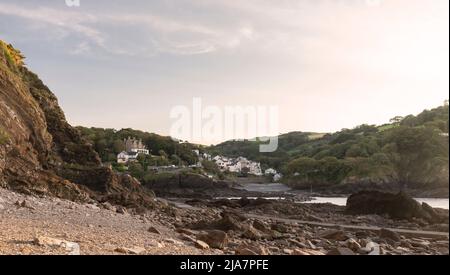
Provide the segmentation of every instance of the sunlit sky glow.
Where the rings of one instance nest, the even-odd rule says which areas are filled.
[[[205,104],[221,106],[230,105],[277,105],[280,109],[280,132],[301,131],[329,132],[352,127],[363,123],[382,124],[397,115],[417,114],[424,109],[439,106],[449,96],[449,0],[443,0],[213,0],[100,0],[94,1],[82,0],[79,8],[67,8],[64,0],[16,1],[0,0],[0,38],[14,44],[26,54],[28,66],[39,75],[58,97],[70,123],[74,125],[119,128],[129,127],[168,135],[172,121],[168,115],[174,105],[192,105],[192,97],[201,97]],[[206,144],[214,141],[200,140]]]

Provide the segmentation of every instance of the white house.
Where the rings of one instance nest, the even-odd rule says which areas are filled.
[[[276,170],[272,168],[267,168],[269,169],[266,169],[264,173],[266,174],[264,175],[276,175],[277,173],[277,171]]]
[[[137,157],[141,154],[148,155],[150,154],[150,152],[142,142],[142,140],[138,140],[133,138],[127,137],[129,138],[124,140],[124,145],[126,149],[126,150],[118,154],[117,158],[117,162],[121,164],[125,164],[131,162],[137,161]]]
[[[117,162],[121,164],[125,164],[131,162],[136,161],[139,154],[140,153],[134,152],[126,152],[124,151],[119,154],[118,154],[117,158]]]
[[[262,171],[260,165],[260,163],[251,161],[247,159],[244,157],[239,157],[234,159],[221,156],[217,156],[213,158],[213,160],[222,171],[227,171],[235,173],[240,173],[243,169],[248,168],[249,174],[255,175],[259,176],[262,175]]]

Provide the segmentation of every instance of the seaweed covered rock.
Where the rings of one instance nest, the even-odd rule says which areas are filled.
[[[394,219],[398,219],[413,220],[414,218],[423,219],[431,223],[438,223],[443,222],[444,218],[436,211],[427,204],[421,204],[408,195],[402,192],[395,194],[376,191],[363,191],[352,195],[348,198],[346,208],[346,213],[355,215],[364,214],[369,214],[388,215]]]

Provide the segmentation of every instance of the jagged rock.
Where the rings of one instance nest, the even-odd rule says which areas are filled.
[[[80,247],[78,243],[47,237],[41,236],[39,236],[34,239],[34,244],[41,246],[57,247],[61,247],[67,249],[65,250],[69,252],[69,255],[80,255]]]
[[[207,243],[210,247],[220,249],[222,249],[227,245],[228,241],[228,237],[227,233],[224,232],[219,230],[209,230],[204,233],[205,234],[200,234],[198,235],[198,239],[203,241]]]
[[[385,229],[381,229],[379,233],[379,237],[382,238],[386,238],[391,240],[397,242],[401,241],[401,238],[399,234],[391,230]]]

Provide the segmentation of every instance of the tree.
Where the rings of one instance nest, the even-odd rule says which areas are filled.
[[[128,170],[130,174],[131,175],[136,178],[138,179],[142,179],[145,173],[145,172],[141,164],[139,163],[133,163],[129,164]]]
[[[394,118],[390,119],[390,123],[392,124],[396,124],[396,125],[400,124],[400,123],[404,118],[401,116],[395,116]]]
[[[204,169],[207,173],[210,173],[214,175],[219,175],[221,173],[219,168],[217,164],[215,162],[206,160],[203,160],[202,163],[202,165]]]
[[[250,170],[248,167],[243,167],[240,172],[240,176],[243,177],[248,177]]]

